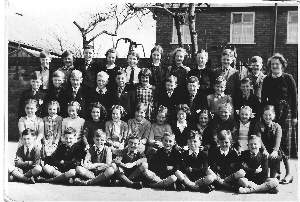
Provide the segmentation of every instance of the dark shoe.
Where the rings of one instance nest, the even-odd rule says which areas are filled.
[[[213,191],[214,189],[215,191],[215,187],[213,185],[209,185],[207,186],[199,187],[199,191],[205,193],[209,193]]]
[[[143,187],[150,187],[150,182],[149,181],[145,181],[145,179],[142,183]]]
[[[285,178],[280,181],[280,184],[288,184],[293,182],[293,176],[291,176],[290,179],[287,179]]]
[[[137,189],[142,189],[143,187],[142,182],[135,182],[132,184],[132,188]]]
[[[176,187],[177,192],[178,191],[182,191],[185,190],[185,185],[181,182],[177,181],[176,183],[175,181]]]
[[[279,191],[278,187],[275,187],[271,189],[270,188],[269,193],[273,194],[277,194]]]
[[[36,178],[36,182],[41,183],[46,183],[46,181],[47,179],[39,176]]]

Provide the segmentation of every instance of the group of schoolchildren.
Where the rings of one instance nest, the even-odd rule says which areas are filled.
[[[20,139],[14,166],[8,165],[9,180],[16,179],[31,183],[66,183],[77,185],[125,186],[140,189],[146,187],[180,190],[193,190],[207,193],[215,189],[235,189],[239,193],[266,192],[277,193],[279,181],[276,177],[280,170],[280,148],[281,128],[279,124],[273,122],[275,115],[274,106],[260,106],[260,87],[252,88],[251,76],[240,80],[238,71],[229,66],[233,60],[233,52],[229,50],[222,51],[222,70],[213,71],[204,67],[208,57],[207,51],[199,51],[196,57],[199,68],[191,69],[183,65],[186,52],[181,48],[176,49],[173,55],[174,65],[166,68],[161,62],[162,50],[161,46],[155,46],[151,52],[152,64],[145,68],[138,68],[139,56],[137,52],[131,50],[128,55],[128,67],[122,68],[115,65],[117,54],[114,49],[109,49],[106,54],[107,65],[100,67],[91,58],[91,47],[84,48],[85,62],[75,69],[72,65],[72,54],[67,51],[62,55],[66,66],[53,72],[49,68],[48,54],[41,53],[41,69],[33,72],[30,79],[31,88],[22,93],[19,106],[19,126]],[[263,60],[256,55],[250,61],[261,69]],[[50,80],[47,85],[45,79]]]

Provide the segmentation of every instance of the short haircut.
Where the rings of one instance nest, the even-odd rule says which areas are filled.
[[[156,116],[160,113],[164,113],[167,120],[168,120],[168,111],[167,107],[165,107],[161,105],[160,105],[157,110],[156,112]]]
[[[126,71],[123,69],[121,69],[116,72],[116,76],[123,75],[127,76],[126,75]]]
[[[49,52],[49,51],[44,50],[40,52],[40,58],[50,58],[51,56]]]
[[[162,56],[163,54],[163,49],[160,45],[156,45],[155,47],[151,49],[150,60],[152,63],[152,53],[156,51],[160,53]]]
[[[175,57],[177,52],[182,52],[184,55],[185,57],[187,54],[187,53],[185,49],[183,48],[177,48],[171,53],[172,55],[173,62],[175,65],[176,61],[175,63]]]
[[[144,111],[146,112],[148,108],[148,105],[145,103],[138,103],[136,107],[135,106],[135,111],[141,111],[139,110]]]
[[[136,139],[140,140],[141,139],[138,135],[134,134],[130,134],[132,135],[129,135],[127,139],[128,139],[128,141],[131,139]]]
[[[56,70],[52,75],[52,77],[63,77],[64,79],[65,75],[64,72],[60,71],[61,70]]]
[[[176,113],[177,113],[181,110],[187,114],[188,115],[192,114],[191,113],[190,109],[187,104],[180,104],[176,106]]]
[[[39,72],[35,71],[31,73],[30,76],[30,80],[42,80],[42,76]]]
[[[169,76],[166,80],[165,78],[165,83],[169,82],[172,83],[177,83],[177,77],[173,75]]]
[[[242,106],[239,111],[239,115],[240,114],[241,110],[245,110],[250,112],[251,115],[252,113],[252,108],[248,106]]]
[[[30,104],[34,104],[37,108],[39,105],[37,101],[38,100],[33,99],[29,99],[25,101],[25,108],[26,106],[26,105]]]
[[[226,85],[226,80],[223,76],[219,76],[215,79],[214,84],[215,85],[220,84],[224,82],[225,82]]]
[[[230,103],[224,103],[226,102],[222,103],[218,106],[218,111],[222,110],[221,109],[221,108],[225,108],[225,109],[229,110],[230,113],[232,113],[232,107]]]
[[[107,115],[107,111],[105,107],[101,104],[98,102],[94,102],[96,103],[91,103],[90,111],[92,111],[93,108],[98,108],[100,111],[100,118],[102,119],[106,117]]]
[[[62,57],[64,58],[69,56],[73,56],[73,52],[69,50],[67,50],[63,52],[61,56]]]
[[[169,137],[174,139],[175,142],[175,135],[173,133],[169,132],[164,132],[164,133],[161,139],[162,141],[165,137]]]
[[[287,67],[287,62],[285,58],[284,58],[282,54],[279,53],[275,53],[273,56],[268,59],[267,64],[268,67],[271,68],[271,60],[274,59],[278,59],[282,65],[283,69]]]
[[[117,52],[115,48],[111,48],[107,50],[105,54],[105,57],[107,57],[109,53],[115,53],[117,58]]]
[[[107,139],[106,133],[102,130],[101,129],[97,129],[94,133],[94,138],[99,137],[100,138]]]
[[[192,83],[196,83],[200,84],[199,81],[199,79],[195,76],[190,76],[187,80],[187,84]]]
[[[248,138],[248,142],[251,140],[256,140],[260,142],[261,144],[262,142],[261,138],[256,135],[250,135]]]
[[[148,76],[150,80],[152,76],[151,70],[150,72],[150,69],[146,68],[142,68],[139,73],[138,76],[139,80],[141,80],[141,77],[145,77]]]
[[[199,132],[195,130],[191,130],[188,134],[188,140],[196,139],[200,139],[198,140],[202,141],[202,137]]]
[[[123,106],[119,105],[113,105],[111,109],[111,112],[113,112],[113,110],[119,110],[120,112],[121,118],[124,117],[125,113],[126,114],[124,107],[123,109]]]
[[[250,78],[245,77],[245,78],[242,79],[240,84],[248,84],[249,82],[249,85],[252,85],[252,82]]]
[[[84,46],[83,50],[84,48],[84,50],[87,49],[94,49],[94,47],[90,45],[85,45],[87,46]]]
[[[49,106],[53,106],[56,105],[57,107],[57,112],[61,111],[60,110],[60,106],[58,102],[54,100],[53,101],[49,101],[47,104],[47,111],[49,107]]]
[[[203,109],[205,110],[201,110],[199,113],[199,117],[203,114],[207,115],[209,120],[209,121],[213,119],[212,118],[211,114],[209,110]]]
[[[70,78],[74,78],[77,77],[82,78],[82,72],[78,70],[73,70],[70,75]]]
[[[228,56],[232,58],[234,58],[234,51],[233,51],[230,49],[226,49],[222,51],[221,56],[223,57],[224,56]]]
[[[268,110],[272,111],[276,116],[275,110],[275,107],[272,105],[267,105],[263,108],[263,112],[267,110]]]
[[[140,56],[138,52],[134,51],[129,51],[127,57],[127,59],[129,55],[130,57],[130,55],[136,57],[138,61],[140,58]]]
[[[67,106],[68,107],[72,106],[76,107],[77,113],[81,110],[80,104],[76,101],[72,101],[68,103]]]
[[[231,140],[232,140],[232,135],[230,131],[231,130],[221,130],[218,135],[218,140],[222,141],[226,139],[227,138]]]
[[[63,133],[65,135],[70,134],[74,134],[72,135],[76,136],[76,130],[74,128],[70,127],[69,127],[65,129]]]
[[[97,75],[97,77],[101,77],[106,79],[107,81],[109,79],[109,75],[105,72],[104,71],[100,71]]]
[[[259,56],[254,56],[250,59],[250,63],[257,63],[255,62],[259,63],[263,63],[263,61],[261,57]]]
[[[30,135],[34,137],[36,136],[36,131],[29,128],[28,128],[24,130],[23,130],[21,135],[22,137],[28,135]]]
[[[196,55],[198,54],[202,54],[200,53],[204,54],[208,59],[208,52],[206,50],[202,49],[201,49],[199,50],[198,50]]]

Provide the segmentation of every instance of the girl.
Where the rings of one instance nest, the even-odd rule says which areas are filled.
[[[140,152],[144,152],[145,150],[145,145],[149,136],[150,132],[151,124],[148,120],[145,119],[146,112],[148,107],[146,104],[142,103],[141,103],[137,105],[135,109],[135,118],[131,119],[129,119],[128,124],[128,128],[129,128],[128,132],[128,136],[131,135],[135,135],[139,137],[140,139],[140,143],[139,148]]]
[[[120,105],[113,105],[111,111],[112,109],[112,120],[106,122],[105,126],[105,130],[107,137],[107,142],[111,144],[113,147],[112,149],[116,148],[117,149],[123,149],[126,142],[125,142],[127,137],[128,131],[128,124],[120,119],[124,116],[125,112],[124,108]]]
[[[217,77],[214,83],[214,87],[215,93],[207,96],[208,106],[208,107],[210,110],[214,115],[218,113],[219,110],[218,107],[221,103],[229,103],[233,109],[233,104],[231,96],[227,95],[224,94],[226,87],[226,81],[224,77],[222,76],[218,76],[220,77]]]
[[[49,158],[56,149],[58,145],[59,141],[61,137],[62,127],[62,122],[63,118],[62,117],[57,115],[57,114],[60,110],[60,106],[58,102],[56,101],[51,101],[47,103],[47,107],[49,116],[47,116],[43,118],[44,126],[44,133],[45,135],[43,139],[42,157],[46,163],[48,163],[47,162]]]
[[[187,115],[190,115],[191,113],[189,107],[188,108],[187,104],[178,104],[176,108],[177,117],[177,121],[170,124],[171,126],[171,128],[175,136],[175,140],[178,147],[181,149],[185,146],[187,146],[188,134],[190,131],[191,130],[196,130],[196,126],[186,120],[187,119]]]
[[[138,53],[134,51],[130,51],[128,54],[127,58],[128,64],[129,66],[126,68],[125,69],[127,77],[127,83],[130,84],[131,87],[135,87],[135,85],[139,83],[138,74],[139,76],[140,68],[136,65],[138,65],[139,59],[140,57]]]
[[[297,122],[297,89],[295,81],[291,75],[283,72],[283,71],[287,66],[287,62],[282,54],[277,53],[270,58],[269,59],[267,65],[271,71],[269,75],[265,77],[263,82],[261,96],[262,106],[265,106],[267,104],[271,104],[275,107],[275,111],[277,116],[276,121],[282,128],[282,137],[281,146],[283,153],[283,160],[286,170],[286,175],[280,183],[287,184],[292,182],[293,177],[290,171],[290,166],[289,159],[293,150],[294,157],[297,157],[297,145],[296,130],[295,126]],[[292,131],[292,126],[295,129],[293,134]]]
[[[94,135],[94,132],[98,129],[102,129],[104,132],[105,128],[105,124],[103,120],[105,119],[107,113],[105,107],[103,106],[98,102],[91,104],[91,112],[92,120],[87,120],[84,122],[83,129],[84,136],[83,137],[83,141],[85,145],[86,150],[94,143],[93,139]]]
[[[69,117],[63,119],[62,124],[62,131],[65,131],[66,128],[74,128],[76,131],[76,136],[77,142],[81,142],[83,134],[83,127],[85,120],[77,115],[79,113],[81,108],[79,103],[76,101],[70,101],[72,102],[68,103],[68,111]],[[63,139],[65,138],[61,138],[62,143],[64,141]],[[83,140],[82,143],[84,143]]]
[[[209,110],[200,110],[196,111],[199,113],[199,122],[197,125],[197,129],[199,132],[199,134],[202,138],[202,144],[204,148],[204,150],[208,151],[212,151],[212,148],[215,148],[217,145],[215,141],[214,140],[212,125],[212,121],[211,123],[212,118],[210,113]]]
[[[25,110],[26,116],[20,118],[18,124],[19,134],[19,138],[18,149],[21,145],[22,147],[22,132],[26,129],[31,129],[35,131],[36,138],[35,145],[36,145],[40,148],[42,147],[41,142],[44,136],[44,124],[42,118],[37,117],[35,114],[38,108],[38,104],[36,100],[34,99],[28,99],[25,103]]]
[[[136,90],[136,97],[137,103],[145,103],[148,107],[146,108],[148,108],[146,112],[146,119],[151,120],[152,116],[151,118],[152,113],[155,109],[157,104],[157,91],[155,86],[150,85],[150,82],[149,84],[152,75],[150,70],[146,68],[142,68],[140,72],[139,73],[139,79],[140,83]]]
[[[167,132],[172,133],[172,131],[170,125],[167,123],[166,122],[167,120],[168,110],[167,108],[163,106],[159,106],[156,117],[157,122],[152,124],[151,126],[150,133],[148,140],[148,146],[146,155],[153,155],[157,150],[158,149],[163,147],[163,145],[161,141],[164,133]],[[149,161],[149,156],[148,159]]]
[[[255,126],[254,133],[259,137],[262,139],[262,147],[264,150],[264,154],[268,155],[269,157],[268,162],[269,160],[270,176],[272,178],[276,177],[276,173],[280,174],[280,162],[282,158],[282,152],[280,146],[282,134],[282,130],[280,125],[272,121],[275,119],[275,110],[274,106],[270,105],[268,105],[264,107],[263,112],[263,122],[258,122]]]
[[[150,82],[150,84],[156,87],[161,87],[159,86],[163,85],[163,81],[165,77],[166,67],[162,65],[161,60],[163,54],[163,50],[161,46],[160,45],[156,45],[151,51],[150,60],[152,62],[151,65],[147,66],[147,67],[151,72],[152,76]]]
[[[167,78],[172,75],[176,76],[177,78],[177,88],[181,89],[179,90],[184,90],[186,86],[186,82],[188,73],[190,69],[190,68],[183,65],[183,63],[184,59],[187,54],[186,50],[182,48],[177,48],[173,51],[172,55],[173,61],[173,65],[168,67],[166,78]]]
[[[117,53],[116,49],[112,48],[111,48],[107,50],[105,54],[106,61],[104,62],[108,63],[103,67],[101,68],[101,72],[102,71],[106,72],[109,76],[109,81],[107,85],[107,88],[110,89],[116,86],[115,78],[116,76],[116,72],[122,68],[116,65],[115,66],[115,62],[117,58]]]
[[[250,118],[254,118],[254,116],[252,112],[252,109],[248,106],[242,106],[239,111],[237,109],[240,119],[237,123],[236,121],[235,129],[236,127],[235,136],[237,137],[237,141],[236,148],[239,154],[242,152],[240,151],[248,150],[248,138],[249,136],[254,134],[254,129],[255,123],[254,121],[250,121]]]

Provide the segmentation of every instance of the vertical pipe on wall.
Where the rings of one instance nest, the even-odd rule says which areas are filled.
[[[276,34],[277,30],[277,11],[278,13],[277,3],[275,3],[275,13],[274,24],[274,28],[273,43],[272,54],[273,56],[276,50],[276,36],[277,32]]]

